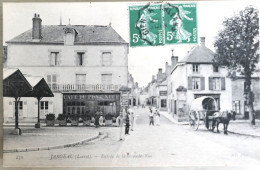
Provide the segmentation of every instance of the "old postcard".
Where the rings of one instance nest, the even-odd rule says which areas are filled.
[[[246,1],[175,1],[116,2],[24,3],[3,3],[3,129],[4,133],[3,162],[5,167],[190,167],[207,166],[260,168],[260,103],[259,70],[259,10],[256,1]]]

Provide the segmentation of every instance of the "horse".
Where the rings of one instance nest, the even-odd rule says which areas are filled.
[[[228,125],[231,119],[234,120],[235,120],[235,118],[236,112],[232,111],[225,111],[223,112],[216,112],[213,114],[212,121],[212,132],[214,132],[214,128],[217,127],[217,133],[219,133],[219,131],[218,127],[220,123],[223,123],[224,129],[224,134],[228,135],[227,134]]]

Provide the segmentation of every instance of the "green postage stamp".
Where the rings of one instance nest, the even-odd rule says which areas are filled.
[[[176,44],[197,43],[197,7],[196,3],[186,3],[176,4],[169,3],[165,4],[149,4],[141,6],[129,6],[129,11],[130,43],[130,47],[143,46],[152,46],[168,44]]]

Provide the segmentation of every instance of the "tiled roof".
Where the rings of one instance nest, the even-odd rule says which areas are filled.
[[[69,28],[74,28],[77,32],[78,33],[74,44],[81,44],[102,43],[116,43],[120,44],[122,43],[126,43],[124,39],[110,26],[98,26],[96,25],[92,26],[86,25],[70,25]],[[64,43],[64,28],[68,26],[64,25],[43,25],[42,28],[42,38],[40,42],[36,42],[32,40],[32,29],[29,30],[19,35],[8,41],[6,42],[8,43],[55,43],[59,44]]]
[[[198,46],[200,45],[193,47],[184,58],[180,61],[178,62],[181,63],[213,63],[214,56],[214,52],[209,49],[208,48],[204,46]]]

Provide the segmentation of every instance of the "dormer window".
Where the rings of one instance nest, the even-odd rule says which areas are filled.
[[[77,31],[75,29],[69,26],[68,26],[64,28],[64,35],[65,33],[64,38],[64,45],[74,45],[75,39],[76,41]]]
[[[192,67],[194,73],[198,73],[199,71],[199,65],[197,64],[193,64]]]

